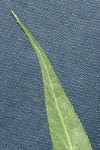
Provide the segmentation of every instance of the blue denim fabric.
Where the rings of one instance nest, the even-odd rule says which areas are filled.
[[[14,10],[21,20],[28,28],[43,48],[49,59],[61,83],[81,121],[87,133],[94,150],[100,150],[100,106],[99,91],[100,87],[99,82],[99,76],[100,70],[99,66],[100,52],[100,0],[27,0],[2,0],[0,3],[0,150],[52,150],[52,146],[50,138],[46,115],[44,97],[43,90],[43,86],[39,64],[37,57],[28,40],[23,32],[16,23],[10,12],[10,8]]]

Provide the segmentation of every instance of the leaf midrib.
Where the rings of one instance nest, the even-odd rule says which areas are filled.
[[[62,124],[66,134],[68,142],[69,142],[70,150],[73,150],[69,136],[66,128],[61,114],[60,109],[57,103],[57,99],[53,90],[52,82],[51,81],[48,71],[46,64],[44,60],[40,51],[41,50],[38,50],[37,44],[36,47],[37,49],[40,54],[40,56],[42,60],[46,70],[49,81],[52,93],[56,104],[57,109],[61,119]],[[33,46],[33,48],[34,48],[34,47]]]

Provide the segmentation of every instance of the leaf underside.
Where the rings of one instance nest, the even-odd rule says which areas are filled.
[[[39,61],[42,74],[43,82],[44,87],[45,101],[47,116],[49,127],[51,138],[52,144],[53,146],[53,150],[92,150],[92,148],[87,135],[82,125],[69,100],[65,94],[65,93],[55,73],[52,66],[51,66],[50,62],[45,54],[43,50],[29,31],[22,23],[14,12],[14,11],[11,10],[11,11],[15,18],[17,22],[24,32],[29,40],[37,55]]]

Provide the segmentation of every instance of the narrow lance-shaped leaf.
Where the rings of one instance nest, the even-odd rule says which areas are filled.
[[[15,18],[17,22],[23,30],[31,43],[38,57],[41,69],[44,87],[45,101],[47,115],[49,126],[52,144],[53,144],[53,149],[56,150],[92,150],[92,148],[87,135],[77,115],[74,110],[61,85],[48,59],[40,45],[39,45],[35,39],[25,26],[22,23],[17,16],[13,11],[11,11]]]

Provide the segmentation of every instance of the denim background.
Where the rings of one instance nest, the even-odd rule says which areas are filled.
[[[48,125],[46,116],[43,89],[43,85],[41,75],[38,59],[34,51],[24,33],[16,23],[14,18],[10,12],[12,8],[22,21],[28,28],[43,48],[51,63],[63,87],[75,109],[87,133],[94,150],[100,150],[100,106],[99,91],[100,87],[99,82],[99,73],[100,66],[99,62],[100,54],[100,0],[27,0],[2,0],[0,3],[0,150],[52,150],[52,146],[49,133]]]

